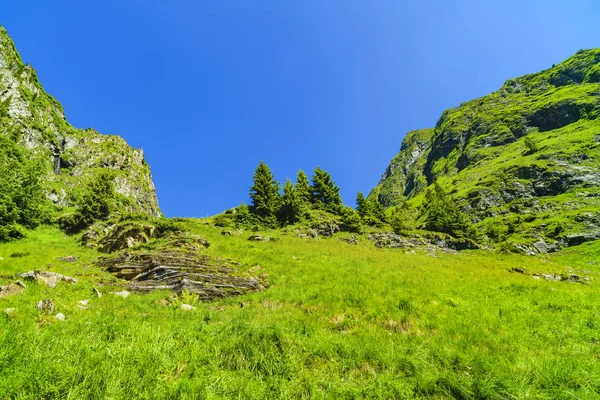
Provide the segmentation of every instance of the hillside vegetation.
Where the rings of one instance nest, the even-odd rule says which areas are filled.
[[[507,241],[507,248],[512,244],[531,244],[543,238],[550,250],[600,238],[600,95],[600,49],[580,51],[569,59],[542,72],[507,81],[499,91],[445,111],[434,128],[409,132],[404,139],[400,152],[393,160],[369,198],[380,202],[387,207],[405,203],[418,209],[423,205],[426,188],[436,181],[445,189],[479,228],[498,242]],[[530,245],[528,252],[537,250]]]

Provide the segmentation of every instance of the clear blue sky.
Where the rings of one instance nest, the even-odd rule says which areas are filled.
[[[381,1],[319,0],[277,1],[107,0],[99,1],[65,0],[50,1],[6,0],[0,4],[0,23],[7,28],[23,58],[38,71],[43,87],[63,104],[69,121],[79,128],[93,127],[103,133],[118,133],[135,147],[142,147],[152,168],[161,208],[167,216],[207,216],[247,201],[254,168],[263,159],[279,179],[294,178],[299,167],[309,174],[318,165],[332,174],[346,204],[353,205],[357,190],[367,193],[375,186],[408,130],[433,126],[443,110],[498,89],[505,80],[550,67],[583,48],[600,47],[600,1],[521,0]]]

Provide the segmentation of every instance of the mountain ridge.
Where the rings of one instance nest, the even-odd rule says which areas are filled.
[[[145,161],[142,149],[134,149],[128,145],[124,139],[116,135],[103,135],[92,129],[78,129],[68,123],[62,105],[53,97],[45,92],[33,67],[24,63],[6,29],[0,25],[0,101],[2,106],[0,134],[17,144],[20,148],[25,149],[41,156],[49,172],[45,178],[49,184],[47,196],[57,207],[70,207],[73,202],[73,193],[95,178],[98,172],[108,170],[112,172],[116,192],[123,197],[123,211],[147,213],[156,216],[161,214],[149,166]]]
[[[600,219],[599,205],[595,194],[600,191],[599,143],[600,137],[600,49],[582,50],[563,62],[543,71],[508,80],[498,91],[444,111],[433,129],[410,131],[403,140],[401,150],[392,160],[378,184],[368,196],[389,207],[407,202],[418,206],[422,203],[424,190],[436,180],[450,191],[475,223],[506,221],[510,216],[552,211],[559,214],[569,214],[593,212],[583,223],[564,221],[564,232],[589,234],[597,232]],[[530,226],[524,229],[531,240],[537,235],[550,239],[543,228]],[[587,191],[595,195],[587,197],[581,194]]]

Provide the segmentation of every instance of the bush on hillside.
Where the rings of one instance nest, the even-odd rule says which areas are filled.
[[[69,233],[77,233],[88,227],[97,221],[107,219],[115,209],[116,205],[116,194],[114,188],[113,177],[110,172],[103,171],[87,184],[82,195],[75,201],[77,209],[73,214],[62,217],[59,221],[60,228]]]

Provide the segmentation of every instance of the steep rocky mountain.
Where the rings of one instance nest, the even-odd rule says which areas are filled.
[[[149,166],[145,161],[143,151],[129,146],[122,137],[111,135],[102,135],[92,129],[77,129],[67,122],[62,106],[58,101],[44,91],[33,68],[23,62],[6,30],[0,26],[0,136],[10,140],[20,147],[40,156],[44,159],[50,172],[46,178],[51,189],[46,195],[58,206],[68,206],[72,200],[70,195],[91,180],[101,171],[109,170],[113,172],[116,192],[124,197],[127,211],[136,211],[158,216],[160,212]]]
[[[473,222],[506,227],[505,234],[524,239],[544,239],[567,245],[600,238],[600,49],[580,51],[569,59],[547,70],[508,81],[496,92],[445,111],[433,128],[408,132],[399,151],[369,196],[388,207],[406,202],[418,206],[422,202],[425,189],[435,181],[445,188],[470,216]]]

